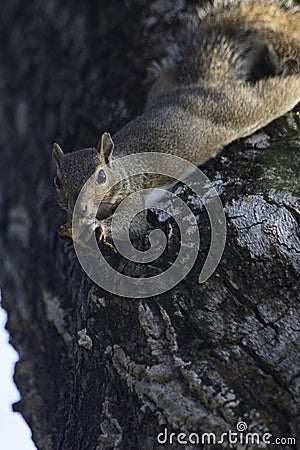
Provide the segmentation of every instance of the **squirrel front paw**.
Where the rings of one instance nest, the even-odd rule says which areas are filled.
[[[108,241],[108,234],[107,236],[105,225],[100,222],[99,225],[99,233],[98,242],[100,245],[103,244],[115,253],[117,253],[117,251],[113,244]]]
[[[105,230],[110,228],[97,219],[93,220],[86,219],[80,223],[77,223],[77,227],[75,227],[75,234],[70,220],[64,224],[60,226],[58,232],[60,237],[65,238],[70,238],[77,243],[84,247],[88,248],[90,239],[92,238],[95,232],[97,243],[100,245],[105,245],[105,247],[116,253],[116,249],[113,244],[109,242],[110,238]]]
[[[69,221],[59,227],[58,232],[59,236],[63,238],[65,238],[65,237],[73,239],[72,232],[72,223],[73,222]]]

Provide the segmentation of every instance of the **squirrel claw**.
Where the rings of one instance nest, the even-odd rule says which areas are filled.
[[[117,251],[113,244],[107,241],[107,236],[105,230],[103,226],[101,226],[101,232],[98,240],[99,242],[99,244],[103,244],[107,247],[111,249],[114,253],[117,253]]]
[[[71,221],[69,221],[59,227],[58,232],[59,236],[63,238],[66,237],[73,239],[72,232],[72,225]]]
[[[98,229],[101,230],[98,239],[97,239],[99,244],[103,244],[116,254],[118,252],[112,243],[108,242],[104,226],[99,223],[100,222],[92,224],[88,221],[82,226],[78,235],[74,236],[72,232],[72,223],[73,222],[69,221],[64,224],[60,226],[58,232],[59,236],[63,238],[68,237],[80,244],[82,247],[89,248],[88,242],[91,238],[93,233]]]

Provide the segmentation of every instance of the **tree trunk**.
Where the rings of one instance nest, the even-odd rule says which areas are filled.
[[[237,432],[237,422],[246,422],[249,431],[274,442],[277,437],[294,437],[300,439],[299,407],[300,327],[299,290],[300,244],[297,230],[299,211],[297,204],[299,168],[299,113],[291,113],[272,124],[255,138],[232,144],[202,168],[219,192],[226,212],[228,237],[222,260],[212,277],[203,284],[198,284],[198,276],[209,246],[210,228],[207,216],[200,206],[194,210],[200,223],[201,249],[197,262],[185,280],[171,290],[155,297],[143,299],[125,298],[108,293],[91,282],[56,231],[66,218],[55,203],[54,172],[51,151],[53,141],[58,141],[66,151],[95,145],[101,131],[114,132],[142,111],[150,82],[146,71],[151,61],[159,59],[185,16],[194,6],[192,1],[185,2],[130,0],[123,2],[37,1],[2,1],[0,55],[1,85],[0,124],[1,158],[0,163],[1,285],[12,343],[21,356],[14,376],[23,398],[16,406],[31,427],[38,449],[121,449],[144,450],[160,448],[246,449],[273,448],[272,444],[240,443],[231,448],[228,436],[215,445],[212,436],[201,439],[202,433],[214,433],[219,441],[223,432]],[[282,441],[276,449],[296,449],[298,445]],[[156,437],[167,429],[167,444],[161,446]],[[134,266],[128,266],[127,272],[134,276]],[[189,433],[197,433],[201,442],[195,446],[196,436]],[[172,247],[167,248],[167,258],[172,257]]]

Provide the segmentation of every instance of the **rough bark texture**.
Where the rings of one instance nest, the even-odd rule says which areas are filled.
[[[225,443],[218,445],[159,445],[155,437],[167,426],[169,433],[214,432],[218,436],[229,430],[236,431],[237,421],[244,420],[251,432],[270,433],[275,437],[298,437],[298,446],[279,444],[278,449],[300,448],[300,384],[299,237],[297,233],[299,211],[297,204],[299,168],[299,115],[294,112],[270,125],[256,142],[249,140],[230,146],[203,168],[220,192],[227,216],[228,236],[224,257],[214,275],[203,285],[198,285],[197,276],[207,250],[210,229],[203,212],[199,209],[203,247],[195,268],[180,285],[159,297],[142,300],[119,298],[102,291],[89,280],[57,234],[57,227],[66,219],[56,206],[52,180],[55,168],[50,158],[52,141],[56,140],[67,150],[94,145],[101,131],[114,132],[142,110],[149,84],[146,70],[150,62],[161,57],[172,34],[193,3],[137,0],[98,2],[65,1],[12,0],[1,2],[0,110],[1,146],[0,174],[1,280],[3,304],[9,313],[8,327],[13,345],[21,356],[14,376],[23,398],[17,406],[31,427],[38,449],[115,449],[198,448],[213,449],[230,447]],[[239,449],[274,448],[243,444],[231,447]],[[84,328],[91,340],[84,338]],[[83,336],[79,345],[79,330]]]

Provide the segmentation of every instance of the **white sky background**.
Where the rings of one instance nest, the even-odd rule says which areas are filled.
[[[13,381],[14,365],[18,358],[18,354],[8,342],[9,338],[8,332],[4,328],[7,318],[7,313],[0,307],[0,450],[32,450],[37,449],[31,439],[31,432],[28,426],[20,414],[12,412],[12,404],[20,399],[19,393]],[[1,293],[0,300],[1,302]]]

